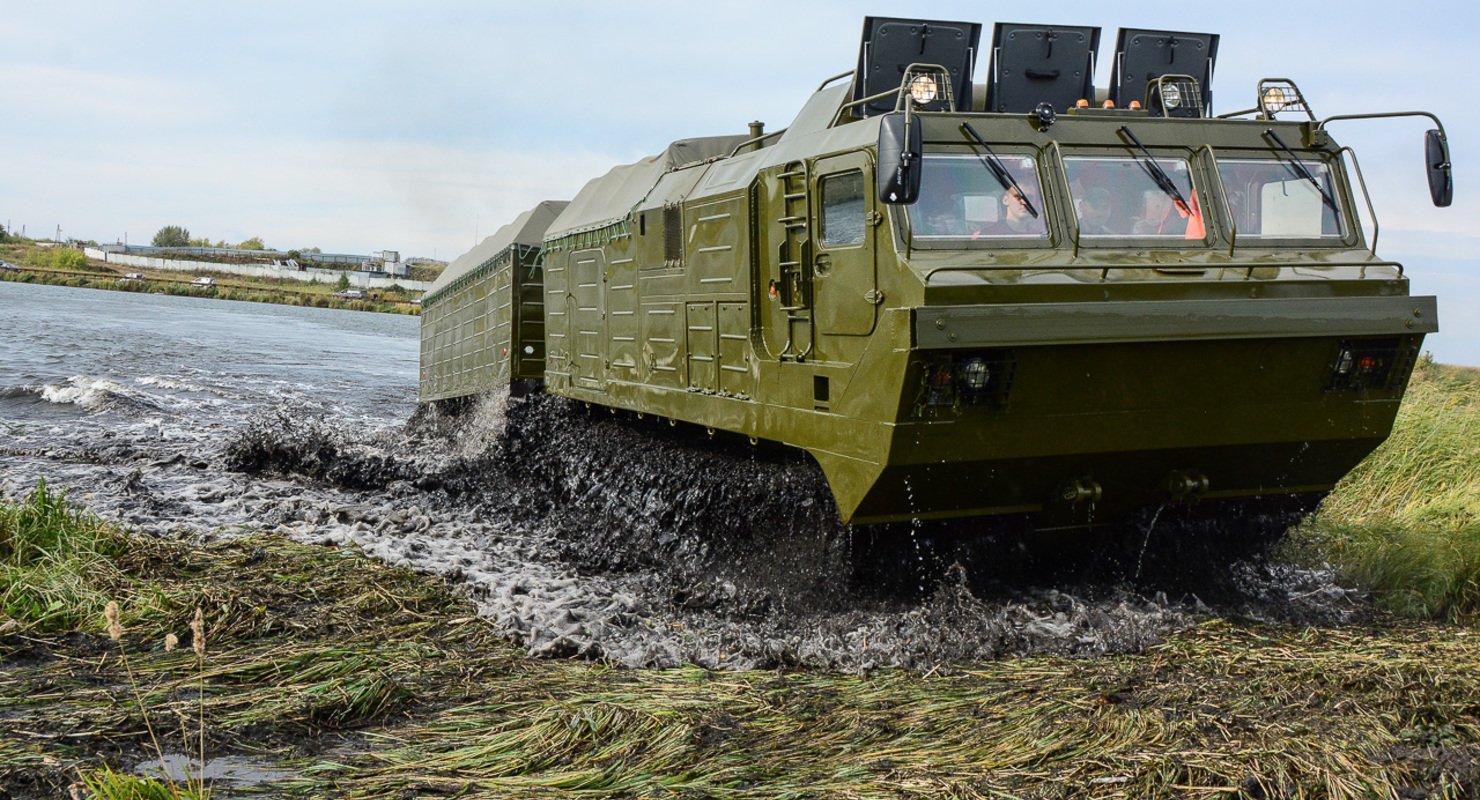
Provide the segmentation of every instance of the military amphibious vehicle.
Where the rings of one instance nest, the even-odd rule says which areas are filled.
[[[1013,514],[1042,529],[1082,528],[1169,505],[1310,508],[1388,434],[1425,334],[1437,331],[1436,298],[1410,295],[1403,267],[1376,254],[1378,228],[1355,153],[1331,137],[1332,124],[1360,118],[1421,117],[1431,121],[1423,153],[1433,202],[1448,206],[1452,181],[1442,124],[1426,111],[1317,117],[1293,80],[1271,77],[1250,88],[1246,110],[1214,114],[1211,85],[1219,39],[1213,34],[1121,29],[1105,87],[1095,86],[1099,28],[998,23],[982,79],[975,79],[982,29],[973,23],[868,17],[855,69],[823,81],[786,129],[676,141],[661,153],[592,180],[568,203],[541,203],[452,264],[423,299],[421,401],[445,401],[524,381],[570,399],[804,448],[822,466],[844,523]]]

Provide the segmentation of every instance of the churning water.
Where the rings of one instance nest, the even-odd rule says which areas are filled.
[[[787,666],[852,669],[897,665],[917,669],[1023,653],[1098,654],[1135,651],[1211,612],[1313,620],[1338,619],[1361,606],[1326,575],[1257,564],[1223,569],[1219,598],[1198,597],[1183,588],[1207,582],[1097,579],[1060,586],[1038,569],[1031,580],[1018,575],[1017,543],[953,535],[922,593],[918,539],[934,529],[915,525],[860,537],[840,527],[815,465],[785,448],[750,448],[551,399],[489,397],[453,420],[416,412],[418,319],[411,317],[6,283],[0,285],[0,494],[19,498],[44,479],[110,517],[148,534],[200,540],[262,529],[325,545],[356,546],[372,556],[444,577],[474,601],[491,622],[535,655],[602,658],[638,667],[694,663],[717,668]],[[905,547],[861,547],[860,540],[910,539]]]

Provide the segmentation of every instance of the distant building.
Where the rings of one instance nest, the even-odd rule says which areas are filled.
[[[374,255],[380,259],[379,270],[393,277],[408,277],[410,273],[410,265],[401,260],[399,251],[391,250],[383,250]],[[372,263],[366,265],[366,269],[371,270],[377,269]]]

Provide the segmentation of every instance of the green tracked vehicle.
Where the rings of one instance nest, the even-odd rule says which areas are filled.
[[[786,130],[676,141],[661,154],[595,178],[563,208],[544,203],[455,263],[424,299],[422,401],[439,401],[489,390],[510,380],[537,379],[552,394],[803,448],[821,464],[845,523],[992,515],[1018,515],[1040,529],[1078,528],[1120,520],[1168,504],[1307,511],[1388,434],[1424,336],[1437,330],[1436,298],[1411,296],[1402,266],[1375,254],[1377,227],[1355,153],[1332,140],[1327,128],[1355,116],[1316,118],[1292,80],[1261,80],[1249,110],[1216,116],[1210,110],[1216,34],[1120,30],[1108,89],[1093,84],[1101,31],[1085,27],[997,24],[985,82],[972,83],[981,29],[972,23],[867,18],[857,68],[823,82]],[[1433,202],[1447,206],[1452,192],[1446,140],[1438,120],[1424,111],[1356,116],[1430,118],[1425,154]]]

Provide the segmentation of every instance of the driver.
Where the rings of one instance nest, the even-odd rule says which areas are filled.
[[[1002,218],[987,230],[987,234],[1003,236],[1025,235],[1038,235],[1043,233],[1045,226],[1042,216],[1041,204],[1035,202],[1031,194],[1025,194],[1017,188],[1010,188],[1004,192],[1002,197],[1003,213]],[[1039,215],[1035,218],[1029,209],[1030,202]]]

